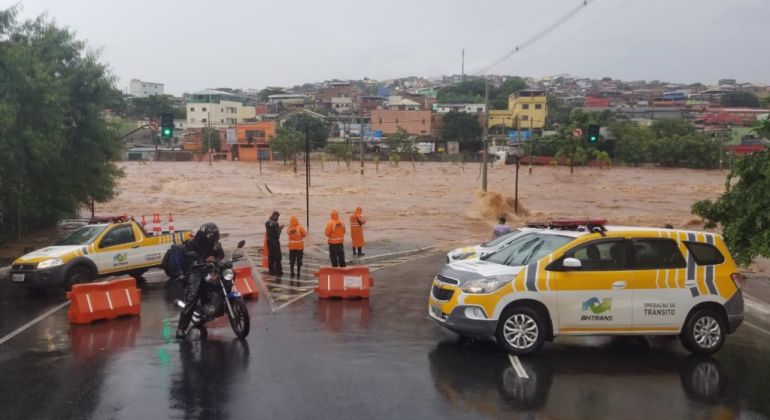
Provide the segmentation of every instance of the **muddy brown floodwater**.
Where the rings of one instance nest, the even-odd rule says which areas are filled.
[[[348,169],[344,163],[325,163],[322,171],[320,163],[314,162],[311,168],[310,211],[310,241],[316,244],[324,244],[323,229],[333,208],[346,219],[360,205],[369,221],[366,227],[367,241],[384,239],[423,241],[439,245],[488,235],[499,213],[512,214],[511,201],[486,209],[477,191],[481,186],[478,164],[454,165],[450,163],[418,163],[415,170],[410,162],[401,162],[398,167],[382,162],[376,172],[374,163],[366,162],[366,175],[361,177],[356,161]],[[305,171],[295,174],[281,163],[263,164],[261,175],[258,164],[229,162],[213,163],[155,163],[144,165],[134,162],[122,164],[127,176],[120,184],[120,195],[109,203],[97,206],[100,214],[123,213],[137,217],[157,212],[174,214],[176,228],[194,228],[207,221],[215,221],[229,237],[253,240],[262,235],[264,223],[270,212],[278,210],[286,223],[292,214],[306,224]],[[531,176],[523,166],[520,172],[520,203],[531,213],[511,223],[562,216],[608,218],[613,225],[660,226],[670,223],[677,227],[700,228],[700,221],[690,216],[690,207],[696,200],[718,196],[724,189],[725,173],[684,169],[620,168],[605,170],[581,168],[570,174],[567,167],[534,167]],[[489,170],[489,190],[509,197],[513,197],[515,166],[496,165]]]
[[[409,240],[447,248],[460,243],[487,237],[500,214],[507,214],[513,226],[528,220],[546,220],[556,217],[604,217],[614,225],[659,226],[669,223],[678,228],[701,229],[701,222],[690,214],[690,207],[697,200],[715,197],[724,191],[725,172],[682,169],[640,168],[615,168],[611,169],[579,168],[572,175],[567,167],[535,166],[530,176],[525,165],[520,171],[520,203],[529,213],[516,219],[512,213],[515,166],[494,165],[489,172],[490,198],[477,193],[481,185],[479,164],[421,163],[401,162],[398,167],[382,162],[376,172],[373,162],[366,162],[366,175],[361,177],[357,161],[347,168],[345,164],[312,162],[311,173],[309,241],[313,246],[325,244],[323,231],[331,210],[336,208],[345,221],[357,206],[362,206],[367,219],[366,240]],[[251,243],[261,242],[265,220],[274,209],[281,212],[284,224],[294,214],[306,225],[305,184],[304,167],[296,175],[281,162],[263,163],[261,175],[258,163],[217,162],[210,166],[205,162],[156,162],[145,164],[127,162],[121,164],[127,175],[120,183],[120,195],[109,203],[97,205],[97,214],[127,214],[138,219],[144,214],[150,223],[154,212],[162,213],[164,221],[173,212],[176,229],[194,229],[207,221],[216,221],[230,246],[242,238]]]

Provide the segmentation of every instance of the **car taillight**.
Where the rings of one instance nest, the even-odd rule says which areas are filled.
[[[734,283],[738,290],[742,290],[742,284],[744,280],[744,277],[739,273],[734,273],[730,275],[730,277]]]

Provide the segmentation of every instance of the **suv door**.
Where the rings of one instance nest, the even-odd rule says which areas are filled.
[[[629,253],[634,279],[634,302],[633,317],[635,330],[654,332],[678,332],[683,324],[691,306],[692,296],[688,286],[686,273],[687,263],[681,251],[680,243],[676,239],[664,237],[636,237],[632,239]]]
[[[607,238],[584,243],[566,252],[557,266],[559,271],[556,273],[558,298],[560,332],[564,334],[596,333],[632,330],[633,277],[627,266],[625,240],[621,238]],[[581,261],[581,269],[563,269],[563,258],[574,258]]]
[[[129,268],[131,266],[136,265],[136,261],[132,261],[131,255],[136,256],[136,252],[132,252],[132,247],[138,246],[133,229],[132,224],[123,224],[110,227],[110,229],[102,238],[98,244],[98,261],[97,265],[100,273],[114,271],[118,271]]]

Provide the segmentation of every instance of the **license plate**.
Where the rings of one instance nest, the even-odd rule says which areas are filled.
[[[23,282],[25,279],[25,275],[23,274],[13,274],[12,276],[12,280],[16,282]]]
[[[443,309],[441,305],[437,304],[433,304],[432,306],[431,304],[431,310],[434,315],[438,317],[442,317],[443,315]]]

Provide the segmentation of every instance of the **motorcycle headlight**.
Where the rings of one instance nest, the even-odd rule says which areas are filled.
[[[222,274],[225,280],[231,281],[234,279],[235,275],[233,270],[231,269],[224,269],[226,270],[222,271]]]
[[[480,294],[493,292],[501,288],[512,281],[517,276],[493,276],[482,279],[470,281],[464,284],[462,288],[463,292],[471,294]]]
[[[45,260],[39,263],[37,267],[40,268],[49,268],[59,266],[64,264],[64,263],[61,259],[57,258],[55,258],[51,259]]]
[[[454,254],[452,257],[453,260],[463,260],[473,256],[475,256],[475,252],[466,252],[462,253]]]

